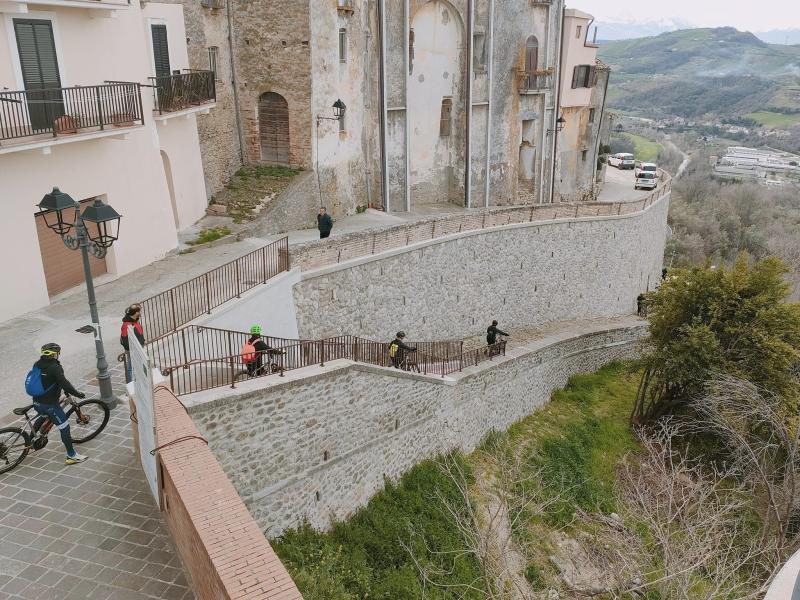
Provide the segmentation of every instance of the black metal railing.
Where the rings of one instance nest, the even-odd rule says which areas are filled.
[[[185,70],[184,72],[166,76],[153,77],[149,78],[154,89],[155,110],[160,114],[178,111],[216,101],[215,77],[213,71],[193,70]]]
[[[109,126],[123,127],[143,123],[143,114],[140,84],[130,82],[114,82],[103,85],[16,91],[0,91],[0,143],[21,138],[50,134],[54,136],[71,134],[86,130],[97,129],[102,130]]]
[[[194,319],[235,298],[241,297],[242,293],[266,282],[279,274],[289,270],[288,237],[276,241],[145,300],[141,302],[142,312],[141,320],[146,339],[150,342],[178,329]]]

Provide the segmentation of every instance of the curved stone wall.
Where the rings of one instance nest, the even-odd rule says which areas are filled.
[[[184,398],[192,403],[187,410],[261,529],[271,538],[307,519],[316,528],[326,529],[333,519],[344,519],[366,503],[384,484],[385,477],[396,479],[420,461],[455,448],[471,452],[490,431],[502,431],[547,402],[553,390],[563,387],[573,374],[593,371],[612,360],[637,356],[646,328],[644,323],[630,317],[614,325],[594,323],[568,326],[511,351],[507,356],[472,367],[447,378],[429,377],[342,360],[287,373],[284,378],[276,377],[245,382],[234,390],[222,388]]]
[[[374,339],[390,339],[396,330],[404,329],[412,340],[437,340],[480,335],[492,319],[499,319],[501,327],[522,328],[555,322],[634,314],[637,295],[656,286],[661,276],[669,199],[668,194],[644,211],[626,215],[553,220],[545,223],[527,223],[461,233],[303,273],[303,280],[293,288],[300,336],[307,340],[338,335],[345,332]]]

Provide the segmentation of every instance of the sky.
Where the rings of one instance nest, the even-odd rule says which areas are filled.
[[[590,13],[599,21],[633,21],[650,22],[665,19],[677,20],[683,24],[699,27],[733,26],[741,30],[762,32],[777,29],[800,28],[800,0],[760,0],[756,2],[749,0],[650,0],[635,2],[628,0],[567,0],[567,6]],[[637,14],[636,7],[642,7],[642,14]]]

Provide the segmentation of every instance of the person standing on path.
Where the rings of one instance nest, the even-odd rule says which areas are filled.
[[[141,307],[137,304],[133,304],[126,309],[126,313],[122,320],[120,342],[126,353],[126,383],[132,382],[132,366],[130,358],[130,352],[128,336],[128,331],[129,327],[133,327],[135,335],[140,344],[144,346],[145,340],[143,333],[143,328],[140,322],[141,312]]]
[[[332,218],[328,215],[325,207],[321,207],[317,216],[318,229],[320,233],[320,239],[328,238],[331,232],[333,225]]]
[[[85,398],[85,394],[77,390],[65,377],[63,368],[59,361],[61,347],[53,342],[41,346],[41,358],[34,364],[26,382],[26,389],[29,379],[36,376],[40,378],[39,384],[42,390],[41,394],[33,396],[33,406],[39,415],[34,424],[34,428],[38,430],[46,418],[50,419],[60,432],[61,438],[66,450],[65,465],[71,465],[85,461],[87,457],[76,452],[73,446],[68,418],[60,404],[62,390],[74,397],[81,399]]]

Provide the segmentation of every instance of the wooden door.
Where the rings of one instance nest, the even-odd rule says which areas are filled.
[[[277,93],[270,92],[262,95],[259,101],[258,111],[259,123],[259,131],[262,162],[269,164],[289,166],[289,114],[287,100]]]

